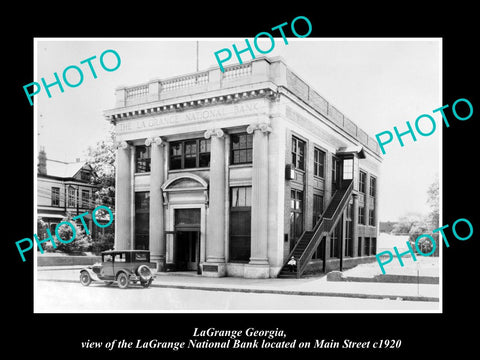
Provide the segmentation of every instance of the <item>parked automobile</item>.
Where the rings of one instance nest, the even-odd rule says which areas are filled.
[[[155,263],[150,263],[150,252],[145,250],[110,250],[101,252],[102,262],[80,269],[80,283],[85,286],[90,285],[92,281],[104,281],[108,286],[116,282],[121,289],[127,288],[129,284],[138,282],[145,288],[149,287],[154,278],[151,268],[155,268]]]

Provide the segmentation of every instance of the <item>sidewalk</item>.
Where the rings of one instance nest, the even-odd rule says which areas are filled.
[[[276,278],[262,279],[249,279],[229,277],[217,278],[204,277],[192,272],[190,273],[155,273],[155,279],[151,286],[156,287],[213,291],[242,292],[253,293],[264,293],[286,295],[327,296],[398,300],[411,301],[422,301],[439,302],[439,284],[416,284],[394,283],[364,282],[337,282],[327,281],[326,276],[295,279],[280,279]],[[44,281],[79,282],[79,270],[82,266],[50,266],[46,267],[39,267],[37,273],[37,280]]]

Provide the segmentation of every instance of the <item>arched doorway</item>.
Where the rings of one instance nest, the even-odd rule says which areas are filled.
[[[162,187],[164,198],[164,203],[167,207],[166,211],[167,219],[165,232],[167,252],[167,269],[171,271],[196,271],[201,274],[201,264],[205,259],[205,228],[206,208],[208,204],[208,183],[204,179],[197,175],[189,173],[182,173],[175,176],[165,182]]]

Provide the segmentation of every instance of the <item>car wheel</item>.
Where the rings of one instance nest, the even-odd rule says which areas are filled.
[[[86,271],[82,271],[80,274],[80,281],[82,285],[87,286],[92,282],[92,280],[88,272]]]
[[[123,289],[128,287],[129,281],[128,276],[124,273],[122,272],[117,276],[118,286]]]
[[[147,283],[152,277],[152,273],[149,267],[145,265],[138,266],[137,273],[140,277],[142,281],[142,282]]]

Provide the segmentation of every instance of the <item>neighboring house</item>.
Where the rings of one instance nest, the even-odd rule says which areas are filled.
[[[116,106],[104,112],[106,119],[114,124],[117,147],[115,249],[149,249],[159,271],[174,270],[195,270],[205,276],[237,276],[251,278],[275,277],[283,274],[286,262],[293,255],[299,259],[298,276],[309,267],[328,271],[376,260],[378,225],[378,182],[381,159],[378,143],[289,69],[281,59],[259,58],[248,63],[226,67],[223,73],[217,68],[135,86],[116,88]]]
[[[83,216],[91,233],[92,231],[92,220],[91,213],[95,206],[94,199],[94,194],[97,188],[95,185],[90,184],[90,180],[94,173],[92,167],[84,162],[79,162],[70,163],[49,159],[48,160],[44,149],[40,149],[38,157],[37,188],[37,212],[38,220],[42,220],[48,227],[54,236],[55,227],[69,214],[73,217],[88,211],[89,215]]]

